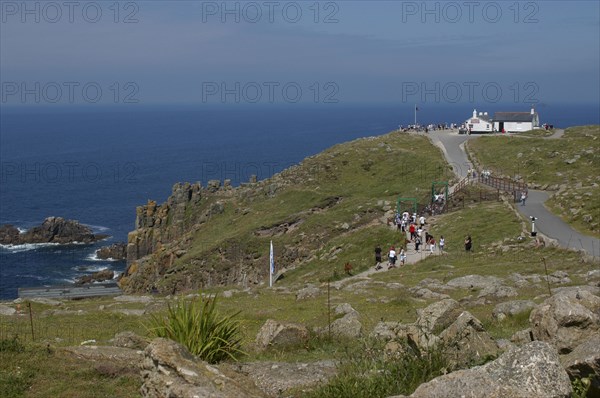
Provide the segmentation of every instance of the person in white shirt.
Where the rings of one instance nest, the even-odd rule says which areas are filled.
[[[419,223],[422,228],[425,224],[425,217],[423,216],[422,215],[419,219]]]
[[[441,236],[439,241],[439,245],[440,253],[443,253],[444,251],[445,240],[444,236]]]
[[[397,257],[396,256],[396,252],[394,247],[393,245],[390,249],[388,256],[389,261],[388,266],[390,268],[395,267]]]

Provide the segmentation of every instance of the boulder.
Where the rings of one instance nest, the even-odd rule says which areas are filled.
[[[256,339],[256,345],[259,350],[264,350],[270,347],[282,347],[299,345],[304,344],[308,341],[309,334],[308,330],[304,325],[292,323],[283,323],[270,319],[268,319],[258,332]]]
[[[507,316],[513,316],[531,311],[535,306],[535,302],[528,300],[515,300],[497,304],[494,309],[492,313],[493,317],[499,320],[503,320]]]
[[[449,298],[434,303],[419,312],[419,316],[415,324],[431,333],[438,333],[446,328],[455,321],[462,312],[460,308],[459,303],[455,300]]]
[[[556,347],[560,354],[566,354],[572,351],[575,347],[591,337],[599,333],[600,327],[600,298],[586,290],[580,289],[565,289],[546,300],[532,311],[529,318],[534,339],[548,342]]]
[[[561,357],[561,361],[567,372],[572,380],[586,378],[590,379],[590,389],[588,392],[588,397],[596,397],[600,396],[600,335],[595,335],[586,340],[578,346],[570,353]]]
[[[511,337],[510,341],[514,343],[519,345],[528,343],[534,340],[532,340],[533,335],[532,334],[531,329],[527,329],[515,332]]]
[[[298,291],[296,296],[296,300],[302,300],[308,298],[316,297],[317,296],[321,294],[320,289],[316,286],[312,284],[308,284],[306,287]]]
[[[122,242],[118,242],[120,243],[115,243],[109,246],[102,247],[96,251],[97,258],[105,260],[111,259],[114,260],[127,260],[127,244]]]
[[[557,352],[545,342],[532,342],[520,347],[513,347],[494,361],[484,365],[465,370],[461,370],[438,377],[418,387],[410,398],[428,398],[432,397],[441,398],[469,397],[504,398],[565,398],[570,397],[572,390],[568,375],[562,367]]]
[[[144,357],[141,374],[143,383],[140,389],[142,397],[153,398],[169,397],[174,398],[200,397],[223,398],[235,397],[242,398],[266,397],[251,381],[246,379],[241,375],[237,375],[233,378],[225,374],[218,368],[195,358],[182,346],[177,343],[167,339],[157,338],[152,341],[144,351]]]
[[[94,273],[90,275],[85,275],[77,278],[75,285],[81,285],[90,284],[96,282],[103,282],[111,280],[114,278],[114,271],[106,269]]]
[[[357,312],[350,304],[346,303],[341,303],[343,304],[340,304],[335,308],[334,313],[337,315],[344,315],[352,313],[357,313]]]
[[[447,353],[451,362],[456,365],[461,366],[473,365],[473,363],[480,363],[491,357],[495,357],[500,351],[496,342],[485,330],[480,321],[467,311],[463,311],[460,315],[451,325],[439,334],[444,349]]]
[[[341,318],[337,319],[331,323],[331,327],[332,335],[340,337],[357,338],[361,336],[362,332],[362,325],[358,318],[359,317],[357,312],[350,312],[345,315]]]

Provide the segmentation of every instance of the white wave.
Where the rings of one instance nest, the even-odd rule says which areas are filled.
[[[122,260],[111,258],[113,257],[110,257],[106,259],[102,259],[97,256],[97,251],[96,251],[86,256],[86,260],[91,261],[96,261],[113,262],[122,261]]]
[[[23,234],[27,232],[29,230],[24,228],[18,227],[17,228],[20,234]]]
[[[60,245],[59,243],[33,243],[31,244],[11,245],[6,245],[0,244],[0,248],[14,253],[36,250],[45,247],[54,247]]]
[[[98,265],[99,266],[93,266],[79,265],[81,266],[77,266],[70,268],[75,271],[89,273],[93,273],[105,270],[109,268],[110,267]]]

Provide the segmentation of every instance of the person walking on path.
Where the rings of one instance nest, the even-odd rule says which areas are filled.
[[[394,247],[393,245],[390,249],[388,256],[388,268],[392,268],[395,267],[397,257],[396,256],[396,252]]]
[[[406,261],[406,257],[407,257],[405,252],[402,248],[399,257],[400,261],[400,265],[402,266],[404,265]]]
[[[430,253],[433,254],[434,254],[435,246],[435,240],[433,236],[432,235],[429,242],[430,246]]]
[[[467,235],[464,242],[466,252],[470,252],[472,247],[472,239],[470,235]]]
[[[441,237],[440,235],[439,246],[440,253],[443,253],[444,251],[445,239],[443,235]]]
[[[382,249],[378,246],[375,249],[375,265],[377,266],[382,261],[381,258]]]
[[[525,203],[527,198],[527,194],[524,190],[521,194],[520,201],[521,201],[521,205],[524,206],[525,206]]]

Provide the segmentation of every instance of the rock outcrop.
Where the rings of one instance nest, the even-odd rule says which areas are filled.
[[[589,397],[600,397],[600,335],[596,335],[591,337],[578,346],[570,353],[561,357],[561,361],[567,372],[572,380],[582,379],[587,378],[590,382],[590,390],[587,392]]]
[[[105,282],[114,279],[114,272],[110,270],[106,269],[94,273],[90,275],[85,275],[80,277],[76,279],[75,285],[81,285],[90,284],[96,282]]]
[[[534,339],[549,342],[562,354],[566,354],[570,352],[577,346],[589,338],[600,333],[600,298],[586,290],[575,287],[561,290],[546,300],[532,311],[529,318]]]
[[[115,243],[109,246],[102,247],[96,251],[96,255],[98,259],[107,260],[111,259],[112,260],[127,260],[127,244],[119,242],[120,243]]]
[[[107,235],[94,234],[90,228],[74,220],[66,220],[60,217],[50,217],[45,219],[41,225],[34,227],[22,233],[15,227],[11,225],[4,225],[0,227],[0,244],[11,245],[50,243],[64,244],[75,243],[92,243],[106,238]]]
[[[292,323],[284,323],[269,319],[265,323],[258,332],[256,339],[256,345],[259,350],[264,350],[270,347],[278,347],[295,346],[304,344],[308,341],[309,333],[307,328],[303,325]]]
[[[447,299],[434,303],[419,312],[419,316],[414,324],[403,324],[395,322],[380,322],[370,336],[388,341],[385,354],[394,356],[394,351],[402,350],[402,345],[397,342],[406,343],[423,351],[439,346],[448,356],[453,367],[462,367],[482,362],[497,355],[500,351],[499,346],[484,329],[480,321],[468,312],[460,310],[459,303],[452,299]]]
[[[238,374],[233,376],[227,375],[218,368],[195,358],[182,346],[170,340],[159,338],[152,341],[144,351],[144,358],[141,372],[143,384],[140,390],[142,397],[153,398],[161,398],[165,397],[178,398],[200,397],[223,398],[262,398],[266,396],[250,381]]]
[[[419,386],[409,398],[428,398],[432,397],[441,398],[470,397],[503,398],[568,398],[572,392],[571,384],[566,371],[562,368],[558,354],[551,346],[543,342],[532,342],[521,347],[513,347],[494,361],[485,365],[455,372],[441,376]]]

